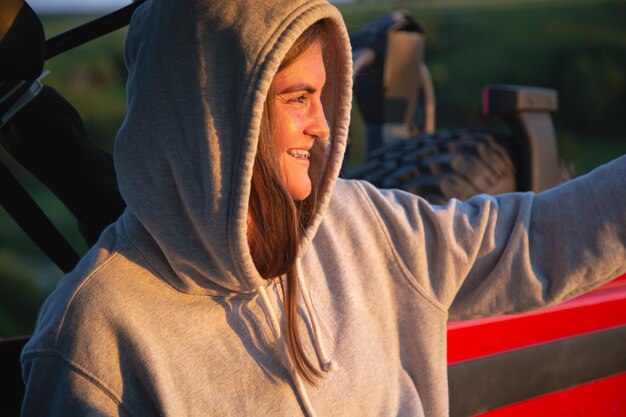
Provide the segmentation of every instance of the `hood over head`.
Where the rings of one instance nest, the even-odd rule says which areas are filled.
[[[348,36],[341,16],[335,7],[322,0],[233,1],[229,0],[149,0],[134,13],[126,42],[126,58],[129,71],[127,116],[117,136],[114,155],[120,190],[128,208],[125,216],[135,217],[148,232],[164,256],[171,270],[166,279],[180,291],[197,294],[220,292],[250,292],[267,283],[255,269],[246,238],[249,194],[264,102],[273,78],[283,58],[298,37],[311,25],[322,18],[330,21],[325,63],[327,76],[322,98],[331,133],[330,138],[315,141],[311,170],[320,170],[319,208],[303,239],[302,254],[318,227],[341,167],[348,131],[351,94],[351,55]]]

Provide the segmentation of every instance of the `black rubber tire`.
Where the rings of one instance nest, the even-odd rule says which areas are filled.
[[[516,191],[515,168],[508,153],[490,133],[466,129],[448,131],[441,130],[431,134],[425,134],[384,146],[372,152],[365,163],[354,169],[343,173],[343,177],[365,180],[380,188],[397,188],[419,195],[434,204],[445,204],[452,198],[465,200],[479,193],[494,194]]]

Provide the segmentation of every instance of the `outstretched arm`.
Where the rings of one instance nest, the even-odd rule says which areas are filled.
[[[364,189],[391,238],[393,246],[419,285],[449,309],[452,320],[520,312],[563,301],[626,272],[626,157],[622,157],[590,173],[540,194],[516,193],[493,196],[479,195],[465,202],[452,200],[445,206],[433,206],[411,194],[395,191],[378,191],[364,183]]]

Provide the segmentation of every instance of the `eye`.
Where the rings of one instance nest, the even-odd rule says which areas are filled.
[[[291,103],[297,103],[302,104],[306,102],[306,98],[305,95],[299,95],[301,96],[294,97],[289,99],[288,102]]]

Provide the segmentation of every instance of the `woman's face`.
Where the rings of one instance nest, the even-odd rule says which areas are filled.
[[[296,201],[305,199],[311,193],[311,181],[308,173],[310,152],[315,140],[328,137],[330,132],[324,113],[321,101],[321,95],[326,79],[321,43],[315,42],[289,66],[276,74],[272,83],[273,97],[271,118],[281,172],[283,181],[291,197]]]

